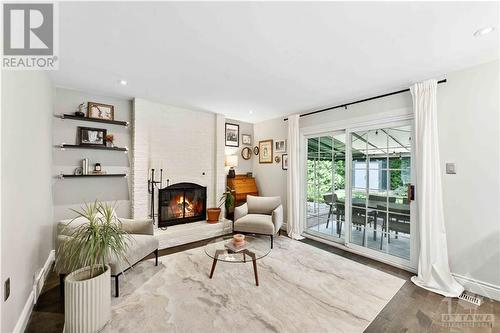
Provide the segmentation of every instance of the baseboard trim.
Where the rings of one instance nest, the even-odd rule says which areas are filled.
[[[467,291],[499,301],[500,301],[500,286],[498,286],[485,282],[468,277],[459,274],[453,273],[452,274],[456,279]]]
[[[14,328],[13,333],[20,333],[24,332],[26,328],[32,312],[34,306],[42,289],[51,267],[55,259],[55,250],[51,250],[46,261],[40,271],[35,280],[31,291],[16,324]]]

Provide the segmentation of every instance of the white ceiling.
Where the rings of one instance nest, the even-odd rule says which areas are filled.
[[[230,118],[253,122],[320,108],[407,87],[413,82],[433,77],[443,78],[448,72],[499,58],[499,2],[271,2],[204,2],[200,3],[162,2],[67,2],[60,4],[60,70],[51,74],[56,85],[111,95],[144,98],[167,104],[221,113]],[[495,32],[479,37],[472,37],[476,29],[495,25]],[[125,88],[117,83],[120,78],[129,81]]]

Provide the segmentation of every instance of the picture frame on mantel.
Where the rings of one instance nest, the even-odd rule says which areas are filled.
[[[239,147],[239,124],[225,123],[225,146],[234,147]]]
[[[268,140],[259,141],[259,162],[260,164],[273,163],[273,140],[272,139]]]

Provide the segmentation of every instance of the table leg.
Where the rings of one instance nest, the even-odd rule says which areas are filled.
[[[214,258],[213,261],[212,267],[211,269],[209,278],[212,279],[215,268],[216,267],[217,259]]]
[[[214,260],[213,258],[213,262],[211,270],[209,277],[211,279],[212,279],[214,271],[215,271],[216,263],[217,263],[217,259],[220,253],[224,253],[224,250],[216,250]]]
[[[259,286],[258,275],[257,268],[256,259],[252,258],[254,259],[252,259],[254,272],[255,278],[256,286]]]
[[[248,254],[252,259],[253,268],[254,270],[254,274],[255,278],[256,286],[259,286],[258,275],[257,266],[256,257],[255,253],[251,252],[247,250],[246,249],[244,253]]]

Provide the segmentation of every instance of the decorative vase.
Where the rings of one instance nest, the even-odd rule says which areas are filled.
[[[84,267],[69,274],[65,279],[64,285],[65,295],[65,320],[64,333],[85,333],[98,332],[108,323],[111,318],[111,280],[110,267],[106,265],[104,272],[90,279],[90,273],[91,267]]]
[[[221,210],[220,208],[208,208],[207,211],[207,222],[210,223],[218,223]]]

